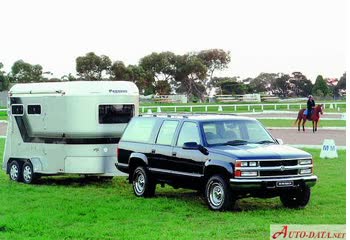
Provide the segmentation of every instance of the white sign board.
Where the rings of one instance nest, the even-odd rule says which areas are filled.
[[[320,158],[338,158],[337,149],[335,143],[336,142],[332,139],[324,139],[324,140],[320,155]]]

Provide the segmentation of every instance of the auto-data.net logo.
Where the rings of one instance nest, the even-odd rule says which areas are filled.
[[[274,224],[270,226],[270,239],[301,239],[346,239],[346,225],[302,225]]]

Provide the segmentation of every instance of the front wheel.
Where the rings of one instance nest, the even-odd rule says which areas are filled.
[[[35,173],[34,172],[32,164],[29,162],[25,162],[23,166],[22,171],[23,182],[27,184],[29,184],[33,183],[36,179],[37,177]]]
[[[234,203],[232,195],[232,192],[229,186],[229,185],[222,176],[218,175],[213,175],[208,181],[206,185],[205,193],[206,199],[208,206],[211,210],[218,211],[224,211],[229,210],[233,207]]]
[[[156,185],[154,181],[152,179],[150,175],[144,167],[141,166],[136,168],[133,174],[133,188],[134,192],[137,197],[150,197],[154,196],[155,192]]]
[[[21,168],[20,164],[15,160],[14,160],[10,163],[9,168],[9,176],[10,180],[19,182],[22,181]]]
[[[291,191],[288,191],[280,195],[280,199],[283,205],[288,208],[304,208],[308,203],[310,199],[311,193],[310,187],[306,186],[302,186],[304,187],[300,187]]]

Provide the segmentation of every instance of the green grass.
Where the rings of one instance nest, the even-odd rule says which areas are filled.
[[[274,119],[258,119],[264,126],[269,127],[293,127],[295,120]],[[346,127],[346,121],[344,120],[323,120],[321,119],[318,126],[321,127]],[[310,127],[312,127],[312,123],[308,121],[305,126]]]
[[[27,185],[9,181],[7,176],[1,170],[0,177],[0,239],[172,239],[268,239],[270,224],[345,224],[345,191],[345,151],[339,151],[339,158],[330,160],[318,159],[319,150],[306,150],[314,155],[315,165],[315,172],[319,177],[319,182],[313,189],[311,202],[305,209],[293,210],[283,208],[278,198],[268,199],[244,199],[239,201],[238,205],[241,210],[219,213],[208,210],[203,200],[194,191],[181,189],[175,190],[170,187],[161,188],[157,186],[156,197],[151,199],[137,198],[132,194],[132,188],[123,176],[116,178],[111,182],[87,182],[78,177],[73,176],[42,178],[38,185]],[[0,140],[0,146],[1,154],[4,144],[4,140]]]

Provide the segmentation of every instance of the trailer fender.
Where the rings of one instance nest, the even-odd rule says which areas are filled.
[[[35,172],[42,172],[43,170],[43,168],[41,160],[38,158],[31,158],[30,160],[33,166],[34,173]]]

